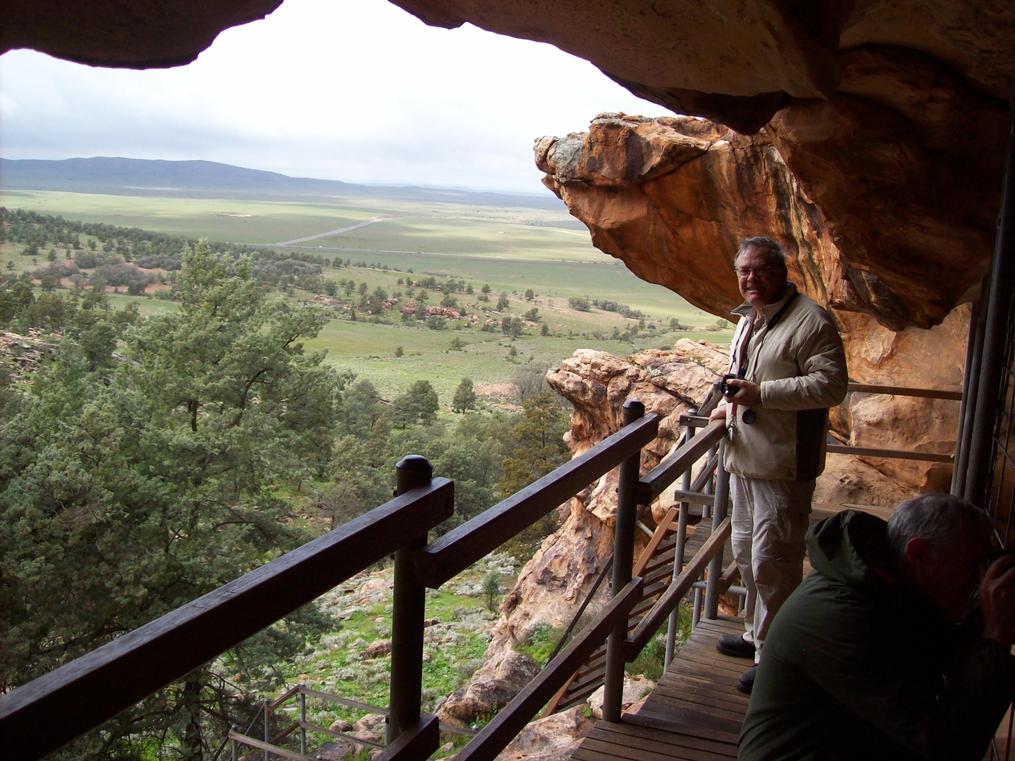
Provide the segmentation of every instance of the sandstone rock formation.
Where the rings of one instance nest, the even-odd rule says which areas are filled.
[[[546,539],[531,561],[523,569],[512,592],[504,599],[482,667],[476,672],[470,685],[449,698],[437,713],[450,721],[465,722],[503,706],[535,673],[533,663],[514,650],[540,622],[563,629],[588,594],[612,546],[613,492],[617,484],[617,472],[612,472],[570,501],[566,518],[558,531]],[[644,453],[643,467],[652,467],[672,448],[678,435],[675,423],[680,414],[702,403],[725,361],[722,349],[683,339],[672,352],[648,350],[625,360],[598,351],[580,351],[547,376],[551,386],[572,401],[575,407],[568,442],[575,455],[620,427],[622,403],[629,398],[644,402],[647,411],[667,416],[659,437]],[[592,605],[593,609],[607,600],[602,593]]]
[[[749,138],[706,121],[687,117],[650,119],[605,113],[593,121],[588,132],[537,141],[535,153],[546,183],[590,229],[595,246],[620,259],[639,276],[672,289],[700,307],[723,317],[740,300],[730,258],[740,237],[764,231],[786,243],[791,279],[816,301],[830,308],[845,340],[850,378],[861,383],[957,390],[961,385],[970,307],[946,308],[914,284],[897,291],[875,272],[853,262],[828,233],[825,214],[805,193],[766,132]],[[832,415],[833,428],[841,440],[868,447],[949,452],[956,438],[958,405],[952,402],[856,395]],[[910,489],[946,486],[949,474],[946,468],[908,461],[879,460],[868,463]],[[571,392],[565,385],[560,389],[579,409],[572,435],[594,444],[601,432],[581,414],[586,409],[612,423],[611,413],[593,412],[605,399]],[[873,496],[875,501],[888,500],[895,491],[882,482]],[[883,228],[866,227],[863,232],[883,238]],[[938,279],[958,282],[956,273],[942,273]],[[834,490],[822,488],[825,497],[836,502]],[[923,285],[934,290],[933,277],[925,276]],[[930,322],[940,323],[930,330],[915,326]],[[608,400],[616,408],[618,394]]]

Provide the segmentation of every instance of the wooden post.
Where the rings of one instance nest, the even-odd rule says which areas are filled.
[[[416,725],[421,717],[422,664],[425,603],[425,588],[417,582],[413,567],[413,554],[426,545],[427,536],[425,532],[415,537],[410,537],[403,548],[396,551],[395,556],[392,623],[391,671],[389,693],[389,718],[386,734],[388,744],[392,742],[404,731]],[[432,467],[426,459],[417,455],[408,455],[396,464],[397,487],[396,494],[401,495],[415,488],[428,485],[432,478]]]
[[[716,531],[717,526],[727,517],[729,496],[729,476],[724,467],[724,458],[725,438],[719,444],[716,474],[716,487],[712,520],[712,531]],[[724,550],[722,548],[709,564],[704,606],[704,617],[714,620],[718,614],[719,582],[723,569]]]
[[[620,468],[615,524],[614,555],[612,574],[612,595],[616,596],[630,582],[632,573],[634,536],[637,513],[636,493],[639,476],[641,449],[624,460]],[[615,722],[620,720],[625,661],[624,654],[624,645],[627,635],[627,621],[623,620],[614,628],[608,639],[607,647],[603,715],[605,720]],[[627,425],[644,416],[645,410],[643,403],[629,399],[623,406],[623,423]]]

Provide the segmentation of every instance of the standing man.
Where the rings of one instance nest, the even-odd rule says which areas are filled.
[[[752,237],[742,240],[734,260],[740,291],[746,302],[733,311],[740,317],[731,346],[728,391],[723,402],[712,414],[712,419],[725,419],[729,430],[724,464],[731,477],[733,554],[747,592],[744,635],[723,635],[716,646],[724,654],[754,659],[754,664],[737,681],[737,690],[750,694],[767,631],[779,607],[801,581],[805,538],[816,476],[823,470],[828,408],[841,402],[847,390],[847,373],[842,341],[829,314],[788,281],[785,257],[778,242],[766,237]]]

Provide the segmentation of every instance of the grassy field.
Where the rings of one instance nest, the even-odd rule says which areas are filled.
[[[623,356],[646,347],[667,347],[680,337],[703,338],[725,345],[730,337],[730,326],[715,331],[717,318],[692,306],[670,290],[638,279],[619,262],[592,247],[586,228],[561,210],[369,199],[336,198],[334,203],[105,195],[61,192],[4,190],[0,196],[1,204],[83,221],[135,227],[217,241],[262,244],[316,235],[374,219],[382,220],[348,232],[307,241],[292,250],[353,262],[352,267],[325,267],[324,277],[336,281],[349,279],[407,298],[404,277],[461,278],[474,287],[474,294],[455,294],[460,304],[472,311],[495,304],[501,291],[508,294],[509,307],[487,317],[520,316],[535,306],[540,320],[516,340],[451,321],[445,331],[402,325],[396,314],[390,317],[395,325],[333,319],[307,348],[326,351],[328,363],[371,380],[387,398],[398,394],[416,379],[427,378],[436,387],[443,406],[448,406],[455,387],[464,376],[478,383],[507,383],[525,364],[546,370],[581,348],[595,348]],[[612,340],[615,329],[623,334],[635,321],[596,308],[584,313],[568,306],[570,297],[609,299],[644,313],[647,329],[631,341]],[[114,307],[134,302],[148,315],[176,308],[170,301],[111,294]],[[14,273],[46,263],[42,256],[33,265],[14,244],[0,246],[0,259],[14,262]],[[477,297],[484,283],[491,287],[490,301],[481,305]],[[667,330],[673,318],[692,330],[676,332]],[[460,351],[450,349],[455,337],[465,345]],[[524,298],[526,289],[535,291],[531,302]],[[538,334],[544,322],[552,335]]]

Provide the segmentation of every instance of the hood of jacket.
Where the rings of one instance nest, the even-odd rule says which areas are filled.
[[[859,511],[845,510],[814,525],[808,533],[807,540],[808,551],[813,568],[824,576],[851,586],[882,586],[889,575],[890,555],[887,537],[887,523],[878,517]]]

